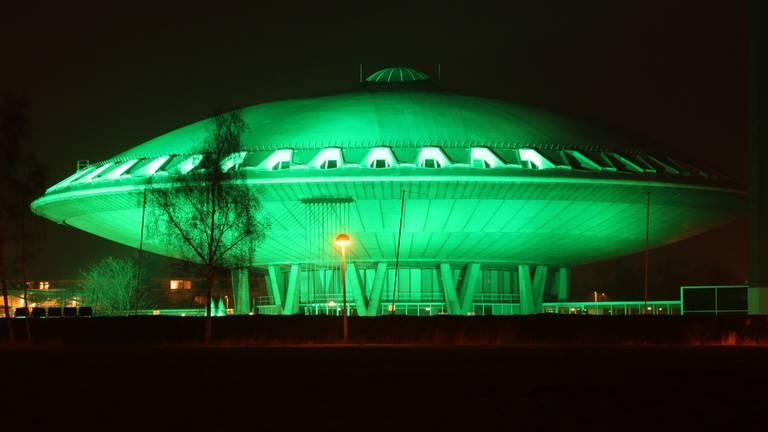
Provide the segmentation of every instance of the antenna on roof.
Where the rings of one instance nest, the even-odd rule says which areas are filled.
[[[359,82],[362,83],[363,77],[363,67],[362,62],[359,66]]]

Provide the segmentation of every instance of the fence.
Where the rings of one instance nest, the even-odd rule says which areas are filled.
[[[747,285],[714,285],[710,286],[681,286],[680,291],[680,295],[682,307],[682,314],[687,315],[744,315],[748,313]]]

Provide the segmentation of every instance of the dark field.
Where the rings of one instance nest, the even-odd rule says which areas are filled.
[[[731,344],[768,345],[768,316],[603,316],[540,314],[520,316],[485,316],[473,317],[451,316],[418,317],[408,316],[351,317],[349,321],[349,341],[357,344],[468,345],[575,345],[658,344],[662,345],[693,344]],[[48,319],[12,320],[17,341],[25,341],[27,323],[34,343],[49,346],[173,346],[199,344],[204,333],[205,318],[196,317],[140,316],[134,317],[62,318]],[[342,322],[339,317],[317,316],[234,316],[213,318],[212,343],[243,346],[327,344],[337,343],[342,336]],[[0,344],[6,332],[0,332]]]
[[[726,430],[768,430],[768,349],[759,347],[679,347],[649,346],[569,346],[455,347],[379,346],[124,348],[32,348],[0,349],[0,362],[3,378],[0,430],[168,430],[464,430],[709,430],[716,426]]]

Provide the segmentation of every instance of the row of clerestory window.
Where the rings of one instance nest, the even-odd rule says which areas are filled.
[[[622,154],[615,152],[595,152],[576,150],[543,150],[526,148],[495,151],[485,147],[472,147],[470,151],[469,167],[478,169],[513,168],[540,170],[556,168],[578,170],[635,173],[656,173],[692,175],[707,177],[717,177],[717,175],[700,169],[686,163],[669,158],[642,154]],[[174,155],[78,166],[78,171],[50,189],[102,180],[113,180],[125,177],[141,177],[159,174],[183,174],[199,168],[204,155],[194,154],[190,155]],[[246,168],[276,171],[299,167],[308,167],[323,170],[335,170],[345,165],[342,149],[338,147],[321,149],[307,164],[294,164],[294,149],[278,149],[257,162],[245,151],[232,154],[223,161],[221,167],[225,172]],[[461,163],[453,163],[440,147],[424,147],[419,150],[417,159],[411,164],[398,163],[391,147],[376,147],[369,150],[366,156],[356,165],[376,169],[387,169],[398,165],[413,166],[428,169],[437,169],[453,166],[468,166]]]

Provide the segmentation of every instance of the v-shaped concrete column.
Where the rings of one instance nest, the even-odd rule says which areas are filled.
[[[297,314],[299,310],[299,296],[300,292],[299,287],[299,282],[300,268],[299,264],[292,264],[289,272],[287,284],[285,291],[285,302],[282,314],[287,315]]]
[[[440,263],[439,270],[440,268],[440,282],[444,293],[447,312],[452,315],[457,315],[461,313],[461,310],[451,267],[449,263]]]
[[[378,263],[376,269],[367,309],[367,316],[377,316],[379,312],[382,294],[387,271],[387,264],[383,262],[382,263]]]
[[[519,288],[520,298],[521,314],[532,314],[541,313],[542,309],[543,296],[546,283],[548,266],[536,266],[533,278],[531,280],[530,267],[527,265],[518,265]]]
[[[465,267],[464,274],[461,285],[461,290],[459,294],[461,309],[461,313],[465,315],[472,312],[474,294],[481,280],[480,263],[470,263]]]
[[[282,314],[284,302],[284,291],[282,273],[277,265],[269,265],[267,269],[268,271],[267,289],[272,297],[275,305],[277,314]]]
[[[461,285],[458,290],[454,280],[452,270],[449,263],[440,263],[440,279],[442,287],[444,291],[446,302],[446,307],[449,314],[458,315],[465,315],[471,312],[472,308],[474,294],[480,282],[480,264],[476,263],[471,263],[466,266],[463,272],[463,276]]]
[[[357,314],[360,316],[376,316],[378,312],[386,274],[386,263],[378,263],[371,290],[370,298],[366,295],[367,288],[361,280],[360,275],[354,263],[348,263],[346,267],[347,287],[351,295],[355,302]]]
[[[355,301],[355,308],[358,316],[368,316],[368,311],[367,305],[368,303],[365,288],[360,281],[360,277],[355,264],[350,262],[346,264],[346,285],[348,292]]]

